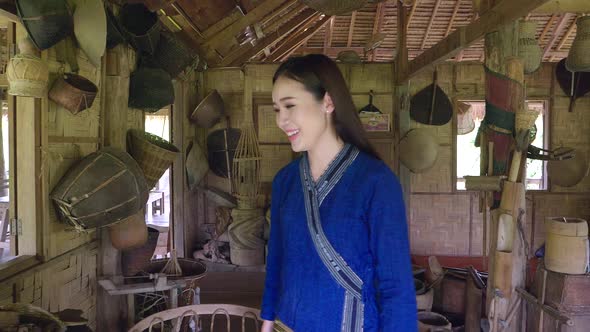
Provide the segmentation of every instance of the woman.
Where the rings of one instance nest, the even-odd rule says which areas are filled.
[[[415,293],[411,268],[405,212],[401,187],[396,177],[379,158],[366,137],[345,82],[336,64],[325,55],[308,55],[288,60],[279,67],[273,78],[274,85],[272,95],[278,126],[288,137],[294,152],[304,152],[301,158],[292,162],[277,173],[272,185],[271,228],[267,261],[267,272],[261,314],[264,321],[262,331],[332,332],[381,331],[417,331]]]

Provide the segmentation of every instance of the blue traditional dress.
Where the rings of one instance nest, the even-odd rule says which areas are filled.
[[[411,267],[405,211],[401,187],[396,177],[384,163],[347,143],[317,182],[312,179],[307,154],[292,162],[278,172],[273,182],[271,205],[271,229],[266,268],[267,272],[261,314],[264,320],[279,320],[296,332],[355,332],[359,331],[412,332],[417,331],[415,292]]]

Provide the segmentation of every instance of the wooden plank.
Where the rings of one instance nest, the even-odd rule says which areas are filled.
[[[435,0],[435,5],[433,11],[432,16],[431,16],[424,35],[420,48],[421,50],[425,48],[424,47],[428,38],[428,35],[438,11],[440,4],[443,1],[439,0]]]
[[[357,11],[353,11],[351,17],[351,21],[350,21],[348,37],[347,42],[347,47],[351,47],[354,29],[356,19]]]
[[[289,49],[282,57],[283,60],[288,57],[302,44],[308,40],[324,26],[329,20],[329,16],[325,16],[317,22],[314,26],[305,31],[289,44],[285,45],[285,49]]]
[[[234,10],[233,10],[227,15],[222,19],[202,32],[202,38],[207,39],[211,38],[213,36],[245,16],[244,13],[236,6]]]
[[[240,65],[246,62],[251,58],[255,56],[265,48],[271,46],[300,26],[301,23],[313,16],[318,14],[317,12],[311,9],[306,9],[286,24],[280,27],[277,32],[267,36],[261,40],[254,46],[245,45],[233,53],[225,57],[221,62],[221,66],[233,65],[232,66]]]
[[[334,17],[332,17],[326,27],[326,29],[324,39],[323,50],[324,48],[323,54],[326,54],[327,47],[331,47],[332,39],[332,35],[334,23]]]
[[[87,137],[65,136],[49,136],[48,138],[48,142],[53,143],[100,143],[102,138],[98,137]]]
[[[406,79],[435,64],[443,60],[447,59],[466,47],[479,40],[487,33],[494,31],[500,26],[513,21],[525,15],[529,12],[548,1],[549,0],[523,0],[518,2],[510,0],[503,0],[492,8],[483,14],[480,18],[466,26],[456,30],[431,48],[427,50],[410,62],[407,76],[403,77]]]
[[[373,35],[375,35],[381,31],[382,23],[385,10],[385,6],[383,2],[378,2],[377,7],[375,14],[373,29]],[[374,61],[375,59],[375,50],[376,49],[372,50],[369,59],[369,61]]]
[[[447,29],[445,33],[445,37],[450,33],[459,8],[462,1],[463,0],[456,0],[456,3],[451,17],[449,21],[449,23]]]
[[[305,9],[307,7],[303,4],[301,4],[290,10],[283,16],[282,16],[280,20],[277,20],[267,26],[264,27],[263,32],[264,34],[268,34],[273,33],[282,25],[291,20],[298,15],[301,11]]]
[[[169,223],[174,223],[174,229],[173,240],[179,257],[185,257],[188,254],[190,258],[192,253],[186,253],[185,254],[184,222],[190,222],[185,219],[183,202],[185,183],[185,160],[184,153],[179,153],[172,166],[172,190],[171,197],[172,219]],[[182,81],[174,81],[174,86],[175,98],[171,113],[172,133],[172,143],[181,151],[185,151],[184,138],[184,128],[183,123],[187,109],[185,97],[185,87]]]
[[[556,49],[556,50],[560,50],[564,45],[567,41],[569,37],[573,31],[576,26],[577,15],[574,15],[572,24],[569,27],[564,36],[559,43]]]
[[[13,1],[11,2],[4,1],[0,3],[0,16],[6,18],[11,21],[15,23],[21,22],[17,15],[17,12],[16,7]]]
[[[297,32],[287,38],[279,45],[274,49],[271,55],[267,60],[272,61],[278,61],[285,57],[285,55],[292,53],[296,49],[306,41],[314,35],[316,31],[310,35],[308,32],[315,22],[318,15],[312,16],[299,27]],[[323,47],[315,49],[314,53],[321,53],[328,50]],[[306,34],[309,37],[305,38]]]
[[[281,0],[266,0],[245,16],[206,40],[203,46],[205,48],[215,48],[227,42],[248,26],[259,21],[285,2]]]
[[[569,20],[571,14],[567,13],[564,13],[558,22],[554,30],[553,31],[552,36],[547,44],[544,49],[542,58],[545,58],[549,53],[551,51],[554,44],[559,38],[565,27],[565,26]]]
[[[406,27],[409,28],[409,24],[410,25],[415,12],[420,0],[416,0],[412,3],[412,7],[410,11],[409,15],[405,21],[406,23]],[[403,4],[399,4],[398,2],[398,6],[403,6]]]

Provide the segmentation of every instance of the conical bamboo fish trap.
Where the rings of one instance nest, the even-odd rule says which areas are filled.
[[[260,185],[260,179],[261,157],[258,140],[253,124],[250,122],[246,122],[243,129],[235,154],[233,161],[233,177],[232,181],[234,194],[238,200],[238,207],[243,208],[255,208]]]

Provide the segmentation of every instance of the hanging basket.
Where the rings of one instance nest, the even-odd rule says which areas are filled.
[[[111,49],[121,43],[125,42],[125,37],[122,29],[117,19],[109,7],[105,5],[105,9],[107,18],[107,35],[106,48]]]
[[[549,179],[552,185],[558,185],[564,187],[573,187],[579,183],[588,175],[589,167],[587,155],[579,149],[575,149],[573,157],[561,160],[549,160],[547,163],[547,170]],[[560,153],[560,151],[567,150],[567,148],[559,148],[555,150],[556,155]]]
[[[519,37],[518,44],[519,50],[518,54],[523,60],[524,71],[526,74],[530,74],[536,71],[540,67],[542,58],[542,51],[535,37],[536,35],[536,29],[537,25],[535,21],[527,21],[521,20],[519,26]]]
[[[209,170],[209,166],[206,157],[205,153],[200,145],[197,140],[192,140],[187,148],[186,159],[185,167],[186,167],[187,186],[191,191],[196,189]]]
[[[122,272],[124,276],[133,276],[143,271],[148,267],[156,249],[160,232],[156,229],[151,227],[147,227],[148,234],[146,243],[140,247],[124,250],[121,254],[121,262]]]
[[[135,214],[109,227],[109,235],[113,247],[119,250],[127,250],[140,247],[146,244],[148,237],[148,231],[145,220],[145,210],[143,208]]]
[[[524,109],[516,112],[515,115],[515,126],[516,132],[523,130],[530,130],[534,125],[536,120],[539,115],[539,112],[534,110],[528,109]]]
[[[164,107],[173,104],[175,98],[174,93],[174,89],[170,75],[162,69],[144,66],[142,66],[131,74],[130,81],[128,107],[135,108],[151,113],[156,112]]]
[[[66,0],[17,0],[16,5],[17,13],[33,42],[40,50],[44,50],[53,46],[66,37],[72,34],[73,30],[73,19]]]
[[[362,60],[358,54],[358,53],[353,50],[346,50],[338,53],[337,58],[337,60],[343,63],[355,64],[359,64],[362,63]]]
[[[162,69],[163,69],[173,78],[175,78],[189,66],[194,65],[200,60],[197,54],[192,50],[175,34],[163,31],[161,33],[160,40],[154,54],[154,59]]]
[[[439,147],[438,142],[428,129],[414,129],[405,134],[401,140],[399,145],[400,151],[400,162],[414,173],[421,173],[426,171],[433,167],[437,160]]]
[[[161,26],[159,23],[157,14],[152,12],[142,4],[127,4],[122,7],[120,14],[120,20],[121,26],[128,39],[137,50],[150,54],[154,54],[160,39]]]
[[[259,190],[260,184],[261,154],[259,148],[258,139],[253,124],[246,122],[242,131],[233,160],[233,167],[232,178],[234,194],[238,200],[238,206],[246,208],[255,208]]]
[[[232,170],[233,161],[238,142],[241,136],[241,130],[236,128],[224,129],[216,130],[209,134],[207,138],[207,151],[209,167],[212,172],[216,175],[224,178],[228,178],[229,174]]]
[[[127,135],[127,147],[129,152],[138,163],[143,172],[149,188],[153,188],[164,173],[172,164],[179,152],[178,148],[171,144],[167,141],[155,135],[136,129],[130,129]]]
[[[84,52],[91,63],[96,67],[101,66],[101,59],[105,52],[107,36],[107,20],[104,3],[100,0],[86,0],[82,1],[78,1],[73,15],[74,25],[74,34],[79,46]]]
[[[135,214],[144,207],[148,197],[148,188],[141,170],[138,165],[128,153],[112,148],[105,148],[87,156],[74,166],[63,176],[50,195],[55,204],[58,216],[63,223],[67,223],[82,231],[110,225]]]
[[[463,102],[459,102],[457,106],[457,135],[464,135],[469,133],[473,131],[475,127],[475,122],[473,118],[473,114],[471,105]]]
[[[210,128],[214,126],[225,114],[225,109],[223,101],[221,97],[217,90],[212,90],[198,105],[191,114],[190,119],[194,122],[199,126],[205,128]]]
[[[367,2],[367,0],[302,0],[303,3],[309,7],[317,11],[327,15],[341,15],[349,13],[359,9],[363,7]]]
[[[91,107],[98,92],[97,86],[89,80],[77,74],[66,74],[57,78],[49,92],[49,99],[69,110],[73,115]]]
[[[565,65],[568,70],[574,72],[590,72],[590,16],[583,16],[578,18],[576,22],[577,28],[576,36],[570,49]]]
[[[44,62],[37,56],[28,54],[17,54],[9,60],[6,71],[6,75],[9,85],[8,94],[17,96],[41,98],[46,97],[49,77],[49,69],[46,63]]]

